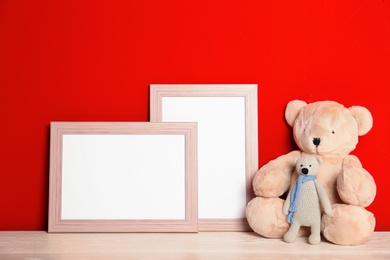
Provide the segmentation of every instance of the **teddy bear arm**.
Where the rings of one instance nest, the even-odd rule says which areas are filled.
[[[332,206],[328,196],[325,189],[324,188],[321,183],[317,180],[314,181],[316,187],[320,202],[321,203],[326,214],[330,214],[332,210]]]
[[[357,156],[353,155],[346,155],[343,161],[343,169],[358,168],[362,167],[362,163],[361,162],[358,158]]]
[[[366,170],[362,166],[362,165],[357,157],[352,155],[350,155],[345,158],[343,165],[342,173],[337,177],[337,190],[340,197],[343,202],[348,204],[360,206],[365,207],[369,206],[373,201],[375,197],[376,193],[376,185],[374,180],[371,174]]]
[[[256,195],[267,198],[278,197],[282,196],[288,189],[290,185],[291,179],[292,174],[295,168],[294,158],[300,156],[301,152],[299,151],[293,151],[289,153],[281,156],[280,156],[264,165],[257,171],[253,180],[253,188]]]

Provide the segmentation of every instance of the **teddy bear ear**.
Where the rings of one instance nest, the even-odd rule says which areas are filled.
[[[373,125],[373,118],[370,112],[367,108],[360,106],[353,106],[349,108],[349,109],[352,114],[355,118],[358,124],[358,135],[360,136],[364,135],[370,131]]]
[[[294,123],[294,122],[298,115],[300,111],[303,107],[307,105],[307,103],[303,101],[299,100],[291,100],[287,105],[285,112],[285,118],[288,124],[292,127]]]

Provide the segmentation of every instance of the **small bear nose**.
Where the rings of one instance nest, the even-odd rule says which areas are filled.
[[[308,173],[308,169],[306,168],[302,168],[301,171],[302,174],[307,175]]]
[[[320,138],[313,138],[313,144],[318,147],[320,143]]]

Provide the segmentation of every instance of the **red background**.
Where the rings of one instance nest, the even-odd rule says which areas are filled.
[[[291,141],[291,130],[284,121],[283,113],[287,102],[293,99],[301,99],[310,102],[327,99],[338,101],[346,106],[359,105],[367,107],[374,116],[374,128],[365,136],[361,137],[357,149],[352,153],[359,157],[365,167],[375,178],[378,188],[377,198],[369,208],[377,218],[376,231],[390,230],[389,196],[390,192],[390,175],[387,163],[390,159],[389,116],[388,112],[390,79],[390,2],[386,0],[356,1],[258,1],[232,0],[210,1],[163,1],[85,1],[1,0],[0,5],[0,152],[0,230],[47,230],[47,216],[49,148],[49,122],[54,121],[149,121],[149,83],[256,83],[259,87],[259,166],[295,148]]]

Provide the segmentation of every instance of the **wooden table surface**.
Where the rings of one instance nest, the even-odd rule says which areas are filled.
[[[216,260],[241,259],[364,259],[390,259],[390,232],[375,232],[366,243],[358,246],[339,246],[323,241],[318,245],[311,245],[307,243],[307,238],[300,238],[294,243],[289,244],[279,239],[265,239],[252,232],[211,232],[189,233],[49,233],[42,231],[1,231],[0,236],[0,260],[17,259],[103,259],[107,260],[120,259],[210,259]]]

